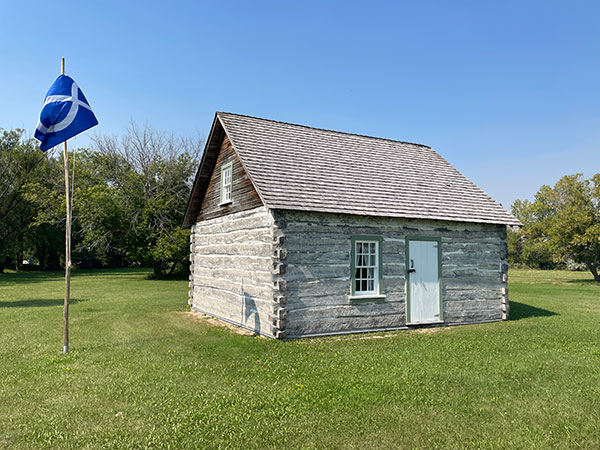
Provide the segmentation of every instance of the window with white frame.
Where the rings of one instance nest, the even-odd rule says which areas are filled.
[[[232,162],[226,164],[221,167],[221,204],[231,203],[232,185]]]
[[[353,295],[357,296],[373,294],[379,294],[379,282],[380,260],[379,256],[380,248],[380,240],[371,240],[353,239],[354,252],[353,271]]]

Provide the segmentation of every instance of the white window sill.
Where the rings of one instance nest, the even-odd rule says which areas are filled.
[[[359,295],[351,295],[347,298],[351,301],[382,301],[386,299],[386,295],[374,294],[363,294]]]
[[[233,202],[231,200],[229,201],[219,203],[219,206],[224,206],[229,205]]]

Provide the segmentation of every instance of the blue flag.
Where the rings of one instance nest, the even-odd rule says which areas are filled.
[[[94,126],[99,124],[83,93],[73,79],[65,75],[60,75],[48,90],[34,137],[41,141],[40,149],[45,151]]]

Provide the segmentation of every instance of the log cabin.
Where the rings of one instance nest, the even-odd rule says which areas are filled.
[[[189,303],[192,309],[272,338],[292,338],[401,329],[425,326],[467,324],[507,320],[509,312],[507,246],[507,226],[520,226],[519,221],[428,146],[304,126],[224,112],[216,113],[185,213],[183,228],[190,228],[191,257]]]

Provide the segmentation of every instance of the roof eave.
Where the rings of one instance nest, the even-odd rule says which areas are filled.
[[[513,226],[523,227],[521,223],[517,218],[503,220],[499,220],[480,218],[462,218],[439,215],[441,216],[400,214],[383,214],[375,212],[364,211],[361,213],[350,212],[341,210],[337,211],[306,207],[274,205],[270,209],[277,210],[309,212],[328,214],[341,214],[353,216],[359,216],[416,220],[439,221],[467,223],[473,223],[494,225]]]
[[[217,110],[216,115],[222,127],[229,139],[233,148],[233,149],[241,163],[242,166],[250,180],[260,199],[264,206],[270,208],[269,204],[265,201],[265,197],[262,192],[260,187],[255,181],[253,175],[245,163],[243,157],[240,153],[236,144],[234,138],[230,132],[229,132],[225,123],[220,116],[223,113]]]
[[[198,211],[202,201],[197,199],[200,195],[201,181],[205,181],[203,178],[203,172],[205,172],[207,167],[211,146],[215,137],[215,131],[218,125],[222,127],[220,120],[218,120],[217,113],[215,113],[212,126],[202,155],[201,162],[196,174],[190,195],[188,200],[184,217],[181,227],[183,229],[190,229],[198,214]]]

